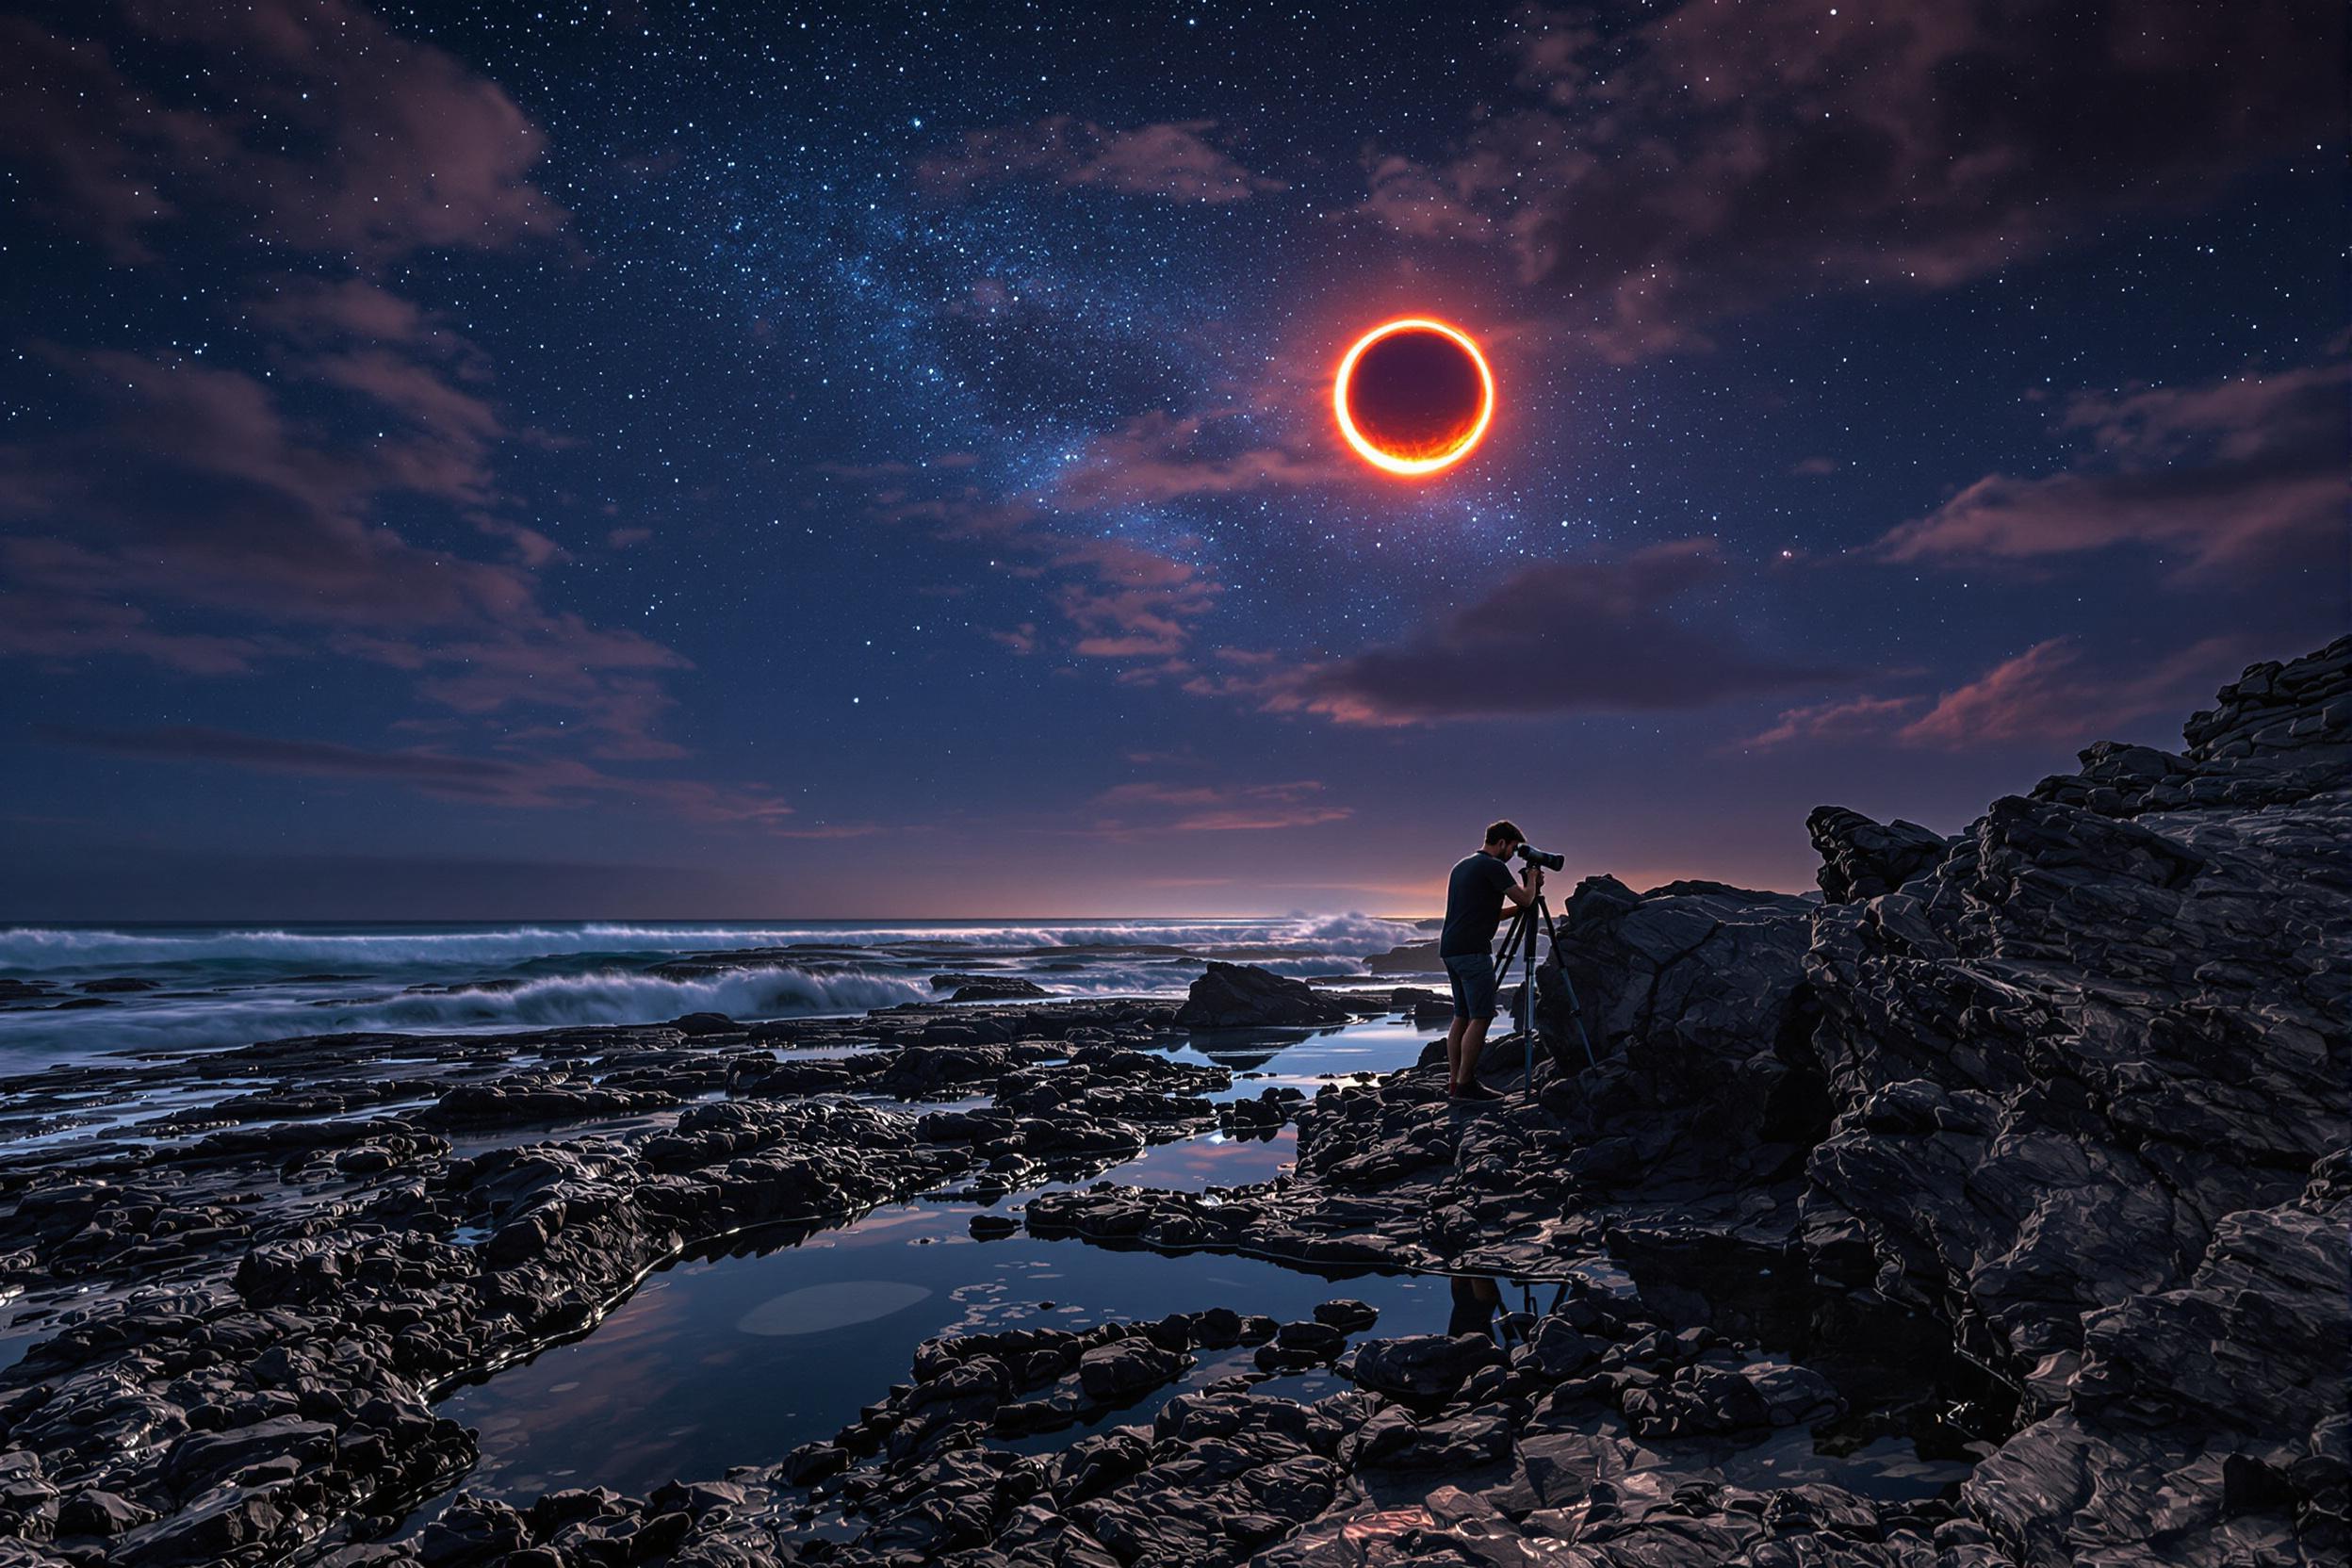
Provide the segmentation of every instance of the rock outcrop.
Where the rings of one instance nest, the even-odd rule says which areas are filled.
[[[1948,846],[1947,840],[1925,827],[1901,819],[1882,825],[1855,810],[1826,805],[1813,809],[1805,823],[1812,844],[1824,862],[1816,875],[1827,903],[1850,903],[1894,890],[1940,861]]]
[[[1031,1228],[1328,1261],[1539,1269],[1598,1244],[1634,1259],[1723,1246],[1783,1261],[1919,1313],[2013,1390],[2017,1427],[1965,1489],[1968,1551],[2032,1564],[2339,1560],[2347,1547],[2346,1277],[2352,1151],[2352,638],[2300,660],[2255,666],[2189,724],[2181,754],[2101,743],[2082,752],[2082,770],[2002,800],[1952,840],[1832,808],[1815,814],[1827,902],[1685,882],[1638,894],[1610,878],[1589,878],[1572,897],[1556,971],[1573,981],[1600,1065],[1590,1070],[1563,1035],[1549,1086],[1474,1119],[1443,1102],[1424,1068],[1365,1089],[1330,1089],[1301,1111],[1297,1177],[1216,1206],[1179,1194],[1059,1194],[1032,1207]],[[1643,1396],[1641,1419],[1676,1426],[1746,1404],[1728,1383],[1708,1376]],[[1547,1029],[1560,1028],[1566,989],[1552,985],[1538,1008]]]
[[[1258,967],[1211,960],[1204,973],[1193,982],[1186,1001],[1177,1013],[1175,1021],[1181,1026],[1197,1029],[1324,1026],[1345,1023],[1354,1016],[1348,1007],[1300,981],[1278,975]]]
[[[2344,1544],[2346,1150],[2352,1137],[2352,638],[2303,660],[2255,666],[2187,726],[2185,754],[2100,744],[2082,752],[2083,770],[1996,803],[1930,872],[1889,893],[1820,913],[1805,968],[1823,1015],[1814,1041],[1841,1114],[1809,1161],[1804,1239],[1817,1265],[1945,1316],[1967,1349],[2017,1380],[2034,1423],[1979,1472],[1969,1500],[2003,1547],[2023,1561],[2222,1561],[2263,1534]]]

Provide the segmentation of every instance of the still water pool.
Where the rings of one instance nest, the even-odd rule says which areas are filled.
[[[1359,1298],[1379,1310],[1378,1335],[1448,1331],[1455,1283],[1444,1276],[1311,1271],[1279,1263],[1199,1252],[1174,1256],[1023,1235],[978,1241],[968,1231],[973,1204],[919,1201],[886,1205],[838,1228],[773,1231],[684,1259],[650,1277],[592,1333],[448,1396],[440,1412],[478,1431],[482,1459],[466,1490],[519,1503],[561,1487],[602,1485],[640,1495],[674,1478],[717,1478],[733,1465],[774,1463],[798,1444],[830,1436],[907,1373],[916,1347],[934,1336],[1020,1327],[1081,1327],[1109,1318],[1144,1319],[1219,1305],[1290,1321],[1336,1298]],[[1691,1460],[1752,1487],[1823,1480],[1886,1498],[1932,1496],[1968,1472],[1968,1460],[1911,1435],[1885,1401],[1889,1388],[1920,1380],[1917,1364],[1881,1369],[1853,1355],[1820,1366],[1858,1408],[1835,1430],[1758,1432],[1715,1444]],[[1240,1093],[1288,1081],[1311,1090],[1326,1074],[1389,1070],[1417,1057],[1422,1035],[1386,1021],[1250,1044],[1249,1067],[1266,1075],[1237,1082]],[[1111,1172],[1122,1184],[1198,1191],[1269,1180],[1296,1157],[1294,1130],[1266,1139],[1235,1140],[1216,1135],[1153,1148]],[[1204,1351],[1186,1379],[1098,1422],[1137,1422],[1183,1389],[1251,1365],[1250,1350]],[[1343,1386],[1331,1372],[1280,1379],[1269,1390],[1310,1399]],[[1798,1348],[1802,1331],[1761,1320],[1740,1325],[1768,1348]],[[1500,1281],[1504,1307],[1542,1309],[1551,1296]],[[1078,1435],[1068,1430],[1021,1439],[1007,1446],[1050,1451]],[[437,1498],[411,1517],[411,1531],[445,1505]],[[1036,1195],[1027,1191],[994,1206],[1002,1213]]]

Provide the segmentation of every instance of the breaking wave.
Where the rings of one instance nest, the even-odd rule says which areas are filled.
[[[344,1032],[448,1032],[663,1021],[694,1011],[716,1012],[745,1020],[857,1011],[937,996],[925,979],[855,971],[819,972],[775,966],[690,981],[611,971],[552,977],[509,985],[457,988],[445,993],[395,995],[344,1000],[172,998],[62,1016],[41,1009],[0,1012],[0,1050],[17,1053],[74,1044],[87,1050],[102,1035],[105,1048],[235,1046],[264,1039]]]
[[[400,929],[162,928],[152,930],[22,926],[0,930],[0,972],[40,973],[249,961],[275,969],[346,971],[402,965],[474,965],[560,955],[643,955],[808,945],[1005,949],[1142,945],[1193,947],[1284,946],[1342,956],[1365,956],[1416,938],[1409,923],[1348,914],[1226,921],[858,924],[814,922],[764,924],[629,923],[530,924]]]
[[[745,1020],[841,1012],[943,998],[929,976],[963,969],[1030,979],[1055,996],[1180,995],[1210,958],[1227,957],[1292,976],[1362,973],[1363,959],[1424,935],[1410,923],[1354,914],[1250,919],[988,923],[578,923],[250,927],[172,925],[121,927],[21,926],[0,930],[0,978],[42,982],[46,989],[0,1001],[0,1055],[9,1066],[122,1050],[202,1050],[305,1035],[348,1032],[433,1033],[655,1022],[703,1010]],[[678,965],[680,956],[706,954],[713,964]]]

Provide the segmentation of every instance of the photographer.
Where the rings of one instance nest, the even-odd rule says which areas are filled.
[[[1517,881],[1507,863],[1525,840],[1515,824],[1502,819],[1487,827],[1483,848],[1459,861],[1450,872],[1446,911],[1439,949],[1451,984],[1455,1016],[1447,1038],[1449,1098],[1469,1102],[1500,1099],[1478,1081],[1476,1065],[1496,1009],[1497,981],[1492,945],[1505,908],[1531,905],[1542,885],[1543,869],[1530,863]]]

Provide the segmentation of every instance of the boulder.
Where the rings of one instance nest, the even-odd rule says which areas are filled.
[[[1178,1378],[1189,1363],[1189,1358],[1178,1352],[1163,1349],[1139,1335],[1086,1350],[1078,1361],[1080,1384],[1089,1398],[1105,1403],[1125,1399]]]
[[[957,1003],[1023,1001],[1048,998],[1052,993],[1042,987],[1021,976],[1006,974],[941,973],[930,977],[933,988],[951,990],[950,1002]]]
[[[1400,1398],[1423,1400],[1449,1398],[1476,1370],[1503,1361],[1498,1345],[1483,1334],[1423,1335],[1366,1340],[1357,1346],[1352,1375],[1357,1384]]]
[[[1324,1026],[1345,1023],[1353,1017],[1349,1009],[1306,984],[1255,967],[1211,960],[1205,972],[1194,982],[1174,1021],[1180,1026],[1196,1029]]]

